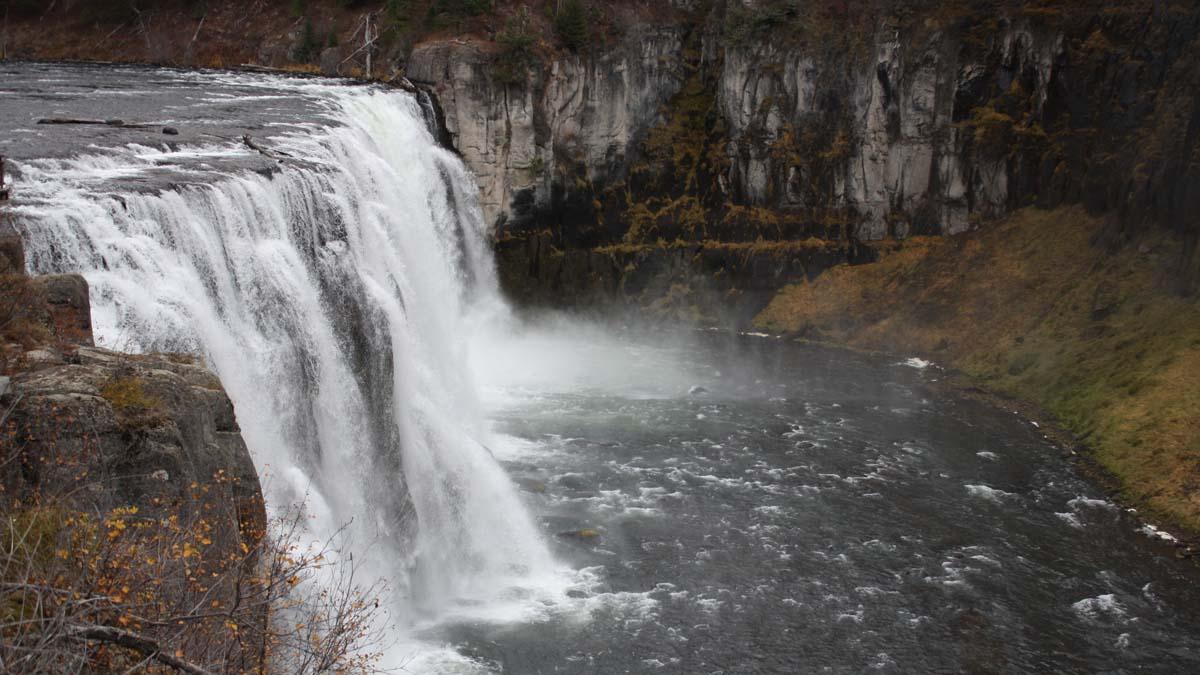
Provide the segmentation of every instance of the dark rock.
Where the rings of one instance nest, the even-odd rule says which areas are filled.
[[[22,239],[12,226],[0,220],[0,274],[25,274],[25,259]]]
[[[232,415],[232,404],[210,371],[185,359],[168,356],[136,356],[90,347],[79,347],[75,364],[47,357],[43,366],[14,375],[12,384],[21,396],[10,417],[14,433],[26,441],[18,450],[20,458],[0,469],[0,479],[7,495],[69,494],[79,508],[102,511],[134,504],[142,513],[179,516],[180,520],[203,513],[215,526],[213,555],[233,554],[264,531],[266,520],[257,473]]]
[[[573,490],[590,490],[591,486],[582,476],[574,474],[569,474],[557,478],[555,482],[561,486]]]
[[[340,75],[339,69],[344,57],[338,47],[329,47],[321,51],[319,59],[319,65],[322,75],[333,77]]]
[[[162,132],[164,135],[168,135],[172,136],[179,135],[179,130],[176,128],[171,126],[163,127]]]
[[[87,282],[80,274],[34,276],[33,283],[41,289],[48,306],[48,323],[56,336],[66,342],[89,346],[93,344],[89,291]]]
[[[599,540],[600,534],[597,530],[588,528],[583,529],[561,532],[556,535],[560,538],[573,540],[581,542],[593,542]]]
[[[545,492],[547,487],[544,481],[528,478],[516,478],[515,481],[520,488],[526,491],[540,494]]]

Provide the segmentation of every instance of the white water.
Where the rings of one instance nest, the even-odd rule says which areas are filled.
[[[308,133],[270,139],[266,144],[307,161],[285,163],[273,178],[249,172],[151,194],[123,194],[124,202],[109,196],[105,180],[132,179],[181,154],[134,146],[67,160],[40,160],[20,165],[23,189],[16,219],[24,231],[33,272],[80,272],[90,281],[97,338],[101,346],[132,351],[198,351],[206,356],[235,403],[239,423],[265,482],[268,502],[278,507],[304,499],[312,514],[309,535],[322,541],[350,522],[348,546],[369,576],[387,578],[402,626],[465,611],[468,602],[496,605],[546,587],[560,574],[512,485],[487,448],[490,442],[467,356],[468,341],[477,327],[506,317],[470,178],[457,159],[434,144],[415,101],[405,95],[340,86],[272,82],[323,102],[340,125]],[[226,143],[187,151],[189,162],[251,151]]]

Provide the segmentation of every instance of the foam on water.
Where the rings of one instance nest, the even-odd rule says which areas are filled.
[[[1104,594],[1093,597],[1086,598],[1071,604],[1072,609],[1079,617],[1089,620],[1095,620],[1103,618],[1119,618],[1125,615],[1125,610],[1121,603],[1117,600],[1114,594]]]
[[[1018,496],[1013,493],[1008,492],[982,484],[966,484],[964,487],[970,495],[976,497],[997,503],[1001,503],[1006,498]]]

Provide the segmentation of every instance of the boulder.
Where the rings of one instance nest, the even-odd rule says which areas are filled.
[[[39,288],[46,301],[47,307],[46,321],[54,334],[61,340],[68,343],[92,346],[93,340],[88,282],[80,275],[74,274],[37,276],[32,279],[35,286]]]
[[[257,473],[234,417],[232,404],[213,374],[184,355],[129,355],[92,347],[80,347],[72,354],[15,375],[4,405],[11,406],[9,437],[24,439],[20,446],[8,448],[20,461],[9,462],[0,474],[5,494],[11,497],[72,494],[79,507],[102,512],[118,507],[137,506],[140,513],[189,518],[202,512],[215,524],[215,553],[235,551],[262,533],[266,520]]]
[[[321,51],[319,59],[319,66],[323,75],[333,77],[340,75],[339,68],[344,58],[339,47],[329,47]]]

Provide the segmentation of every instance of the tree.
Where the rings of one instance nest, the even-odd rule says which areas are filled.
[[[505,84],[523,84],[526,80],[530,66],[537,60],[534,48],[537,40],[532,28],[532,20],[527,7],[523,7],[508,18],[504,28],[496,36],[497,43],[502,47],[497,57],[495,66],[497,78]]]
[[[293,52],[293,59],[300,62],[311,62],[320,56],[321,48],[321,41],[316,37],[316,33],[310,18],[306,18],[302,30],[300,40]]]
[[[555,30],[565,46],[573,52],[577,52],[585,46],[589,40],[588,12],[582,0],[565,0],[560,6],[555,17]]]

